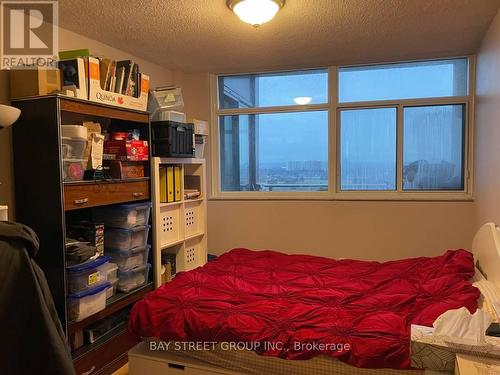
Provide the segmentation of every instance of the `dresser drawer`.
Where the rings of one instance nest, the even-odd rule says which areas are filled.
[[[118,368],[124,365],[127,361],[127,351],[136,345],[139,341],[126,331],[111,339],[96,349],[89,352],[74,360],[74,367],[77,375],[96,375],[111,374]]]
[[[66,211],[90,207],[129,202],[136,200],[144,200],[149,199],[149,181],[144,181],[101,183],[97,183],[65,184],[64,189],[64,202]]]

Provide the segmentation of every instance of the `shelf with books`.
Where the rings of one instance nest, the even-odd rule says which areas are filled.
[[[162,261],[162,253],[171,254],[170,261],[175,263],[174,270],[179,271],[187,271],[205,264],[207,255],[206,194],[205,190],[206,178],[206,168],[204,159],[177,158],[162,158],[154,157],[152,160],[151,173],[153,188],[153,220],[156,224],[158,229],[154,241],[156,241],[155,264],[154,272],[157,288],[162,282],[162,276],[166,268]],[[194,198],[186,199],[185,194],[187,190],[198,192]]]

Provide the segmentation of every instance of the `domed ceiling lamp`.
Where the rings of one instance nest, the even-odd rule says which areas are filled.
[[[285,0],[227,0],[227,6],[244,22],[257,27],[272,20],[276,14],[285,4]]]

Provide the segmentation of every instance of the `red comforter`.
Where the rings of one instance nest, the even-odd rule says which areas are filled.
[[[449,251],[438,257],[408,259],[383,263],[351,260],[337,260],[305,255],[289,255],[272,251],[254,251],[243,249],[234,249],[201,268],[178,274],[173,281],[152,292],[134,306],[130,319],[130,330],[138,336],[158,338],[167,341],[245,342],[258,344],[251,346],[261,354],[289,359],[307,359],[320,354],[330,355],[355,366],[369,368],[410,368],[410,327],[411,323],[430,326],[439,315],[448,310],[466,306],[471,313],[475,311],[480,293],[468,280],[474,273],[473,255],[465,250]]]

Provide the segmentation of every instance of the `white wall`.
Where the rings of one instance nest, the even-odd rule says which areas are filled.
[[[476,228],[486,222],[493,221],[500,225],[500,12],[494,19],[483,41],[477,57],[477,67],[476,126],[475,130],[476,142],[476,161],[475,165],[476,185]]]

